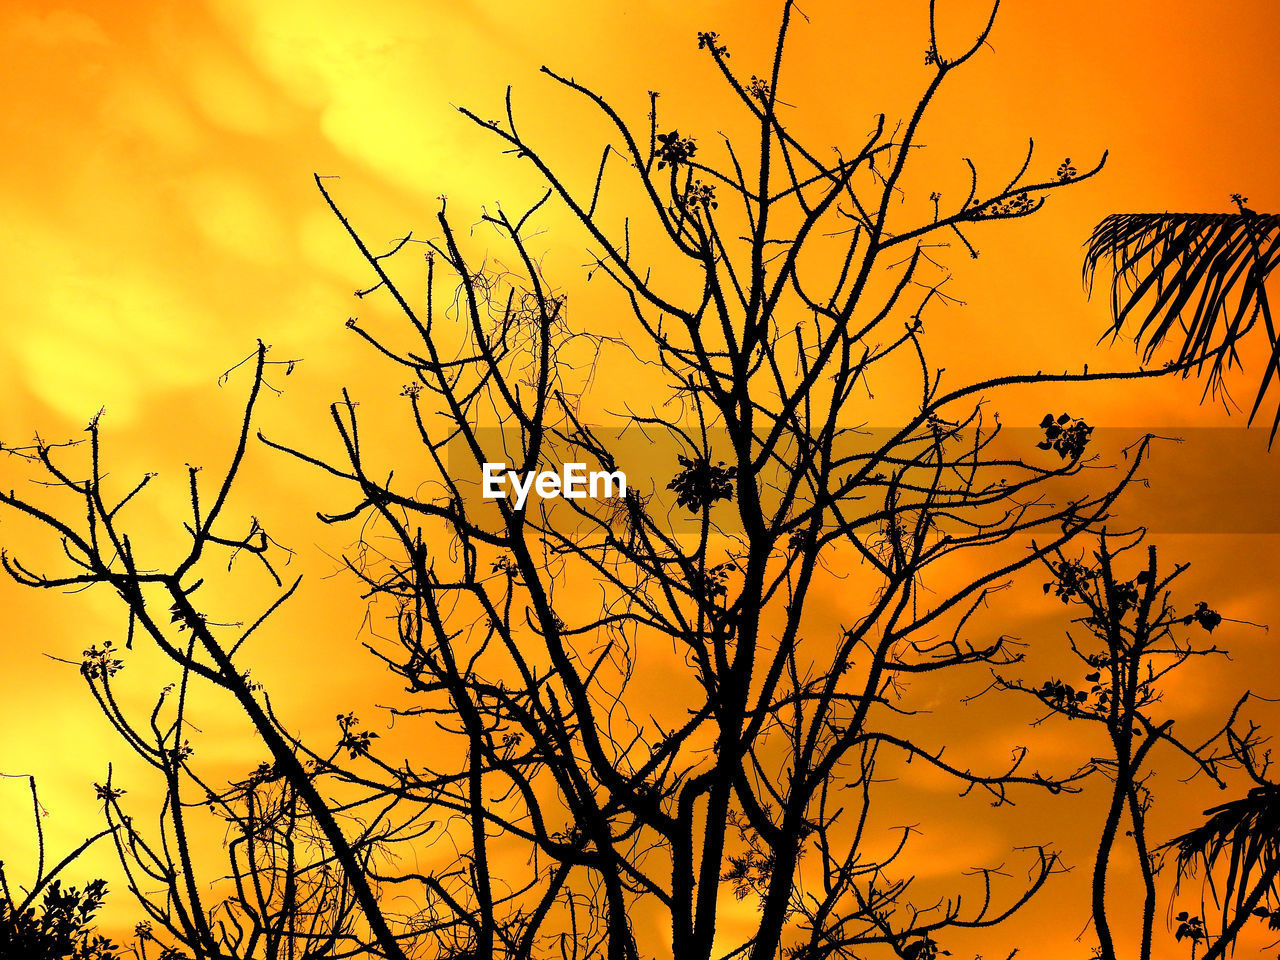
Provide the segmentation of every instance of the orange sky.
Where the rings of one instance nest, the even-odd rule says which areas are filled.
[[[313,188],[312,172],[338,175],[336,195],[370,239],[431,230],[440,194],[463,224],[500,199],[514,207],[535,188],[528,172],[454,111],[454,103],[497,115],[508,82],[531,133],[564,158],[598,154],[601,131],[585,110],[535,72],[542,62],[587,82],[641,118],[654,88],[672,125],[711,140],[722,95],[694,40],[696,30],[719,30],[739,71],[762,70],[779,4],[756,2],[444,2],[440,0],[193,0],[182,2],[49,3],[11,0],[0,14],[0,209],[4,209],[0,440],[75,435],[101,406],[114,470],[162,473],[142,530],[164,541],[183,509],[182,464],[216,464],[229,444],[242,394],[214,382],[260,338],[304,362],[262,415],[270,435],[321,442],[326,405],[344,384],[389,407],[401,385],[354,346],[342,321],[368,306],[349,296],[366,275]],[[1079,286],[1081,245],[1093,224],[1114,210],[1227,210],[1229,193],[1244,192],[1256,210],[1280,210],[1279,8],[1269,0],[1078,0],[1070,5],[1010,0],[986,49],[939,102],[924,135],[940,178],[959,176],[968,155],[995,179],[1013,172],[1031,135],[1045,169],[1070,156],[1080,166],[1111,150],[1102,177],[1054,197],[1042,215],[978,236],[982,259],[958,263],[954,291],[968,306],[948,312],[939,334],[956,377],[1006,369],[1131,362],[1093,345],[1106,321],[1104,301],[1086,302]],[[49,661],[118,634],[112,597],[37,595],[0,582],[0,772],[38,776],[55,837],[69,842],[95,815],[90,785],[122,753],[69,667]],[[300,601],[258,656],[264,680],[287,678],[275,699],[300,730],[327,722],[337,708],[369,711],[389,681],[355,651],[361,610],[322,551],[337,552],[351,533],[317,528],[310,518],[328,490],[310,474],[257,450],[238,506],[268,519],[309,577]],[[782,95],[808,129],[847,144],[865,133],[874,112],[900,113],[925,82],[923,2],[808,2]],[[1169,536],[1167,552],[1194,563],[1194,585],[1232,617],[1280,624],[1274,535]],[[1008,422],[1028,424],[1060,402],[1104,427],[1242,426],[1211,405],[1198,406],[1198,385],[1172,382],[1070,395],[1039,390],[1002,406]],[[1224,638],[1238,658],[1212,675],[1225,697],[1275,671],[1265,632],[1241,629]],[[237,767],[258,762],[233,717],[203,716],[202,750]],[[557,283],[577,290],[584,240],[567,227],[545,237]],[[1190,448],[1171,474],[1229,494],[1231,468]],[[945,864],[1009,847],[998,832],[938,846]],[[947,29],[964,38],[984,6],[976,0],[939,0]],[[1028,631],[1061,629],[1031,596],[1010,602],[1010,615]],[[618,324],[619,306],[592,292],[582,303],[602,333]],[[22,848],[25,825],[14,817],[0,822],[0,852]],[[158,675],[142,653],[131,680],[144,700]],[[1184,692],[1188,712],[1207,722],[1218,701]],[[0,810],[21,809],[22,791],[0,781]],[[24,532],[0,517],[0,543],[18,551]],[[603,382],[594,403],[606,408],[625,386]],[[1075,929],[1041,955],[1070,957]],[[1231,448],[1256,452],[1266,441],[1259,432]],[[1186,496],[1173,479],[1154,498]],[[1051,754],[1063,739],[1034,735]]]

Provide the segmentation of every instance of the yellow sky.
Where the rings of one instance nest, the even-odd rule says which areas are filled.
[[[572,166],[594,162],[602,132],[586,109],[536,73],[542,62],[590,83],[640,119],[655,88],[671,125],[712,142],[723,97],[693,38],[697,30],[718,29],[742,72],[763,68],[778,4],[758,2],[517,2],[215,0],[53,3],[11,0],[0,15],[0,209],[4,210],[0,440],[76,435],[101,406],[113,470],[162,473],[141,529],[163,543],[183,509],[182,464],[218,465],[231,440],[242,392],[215,381],[261,339],[304,362],[262,413],[266,432],[305,442],[326,440],[324,407],[344,385],[390,408],[401,383],[369,365],[342,322],[369,305],[350,296],[366,275],[314,189],[311,174],[338,175],[335,192],[369,239],[386,242],[412,228],[430,235],[441,194],[462,224],[500,200],[514,207],[536,188],[530,173],[452,109],[461,103],[496,116],[508,82],[531,135]],[[1069,156],[1080,166],[1111,150],[1103,176],[1053,198],[1043,215],[977,237],[982,259],[958,263],[955,290],[968,306],[947,312],[938,332],[957,378],[995,370],[1131,362],[1130,354],[1093,345],[1106,321],[1104,301],[1086,302],[1079,286],[1081,244],[1096,221],[1116,210],[1228,210],[1228,194],[1242,191],[1256,210],[1280,210],[1280,98],[1276,98],[1280,11],[1271,0],[1085,0],[1067,4],[1008,2],[987,49],[940,101],[924,133],[938,177],[952,183],[970,156],[995,179],[1013,172],[1031,135],[1047,169]],[[38,775],[54,833],[67,840],[94,817],[91,783],[120,750],[69,667],[50,661],[117,634],[111,598],[40,596],[0,583],[0,772]],[[268,519],[309,579],[295,611],[260,653],[263,677],[287,680],[276,698],[300,730],[323,724],[340,706],[370,709],[389,681],[355,651],[361,611],[328,559],[352,534],[318,529],[310,518],[330,491],[310,473],[256,450],[238,507]],[[923,2],[806,2],[783,95],[808,129],[839,143],[858,139],[878,110],[897,115],[925,83]],[[1196,564],[1194,585],[1240,618],[1279,624],[1274,536],[1168,536],[1169,551]],[[1174,382],[1069,395],[1072,410],[1105,427],[1241,426],[1212,405],[1198,406],[1199,386]],[[1275,668],[1265,632],[1241,630],[1226,638],[1239,657],[1213,674],[1227,696]],[[236,767],[253,765],[236,717],[208,714],[202,748]],[[565,225],[545,237],[558,284],[581,287],[584,239]],[[603,332],[623,329],[619,304],[585,290],[579,314]],[[938,847],[946,864],[1009,845],[998,831]],[[1033,423],[1061,394],[1035,390],[1004,408],[1010,423]],[[963,38],[983,8],[977,0],[941,0],[946,28]],[[1227,495],[1231,470],[1208,458],[1175,469]],[[1032,596],[1009,606],[1026,631],[1061,629]],[[0,827],[4,851],[21,842],[25,827],[11,818]],[[0,518],[0,544],[21,549],[23,529]],[[627,385],[603,382],[594,401],[604,409]],[[140,653],[135,695],[149,697],[148,662]],[[0,810],[20,806],[21,792],[0,782]],[[972,743],[1004,745],[975,725]],[[1036,734],[1050,754],[1062,740]]]

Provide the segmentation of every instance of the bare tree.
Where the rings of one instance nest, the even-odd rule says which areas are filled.
[[[118,705],[111,679],[124,665],[113,648],[87,650],[82,672],[104,713],[123,738],[158,772],[165,786],[158,826],[148,829],[126,811],[125,793],[109,773],[106,783],[96,785],[129,887],[147,918],[137,927],[138,955],[145,960],[152,946],[168,959],[163,944],[177,942],[202,957],[322,958],[348,956],[360,950],[370,934],[358,907],[354,886],[339,863],[339,854],[301,795],[302,788],[320,791],[327,771],[322,765],[304,764],[303,781],[287,779],[274,762],[263,762],[243,779],[215,788],[192,762],[187,703],[193,640],[187,641],[180,682],[164,687],[144,729]],[[397,841],[417,838],[410,824],[389,830],[376,818],[364,823],[329,795],[326,815],[341,826],[340,855],[364,870],[379,852]],[[226,823],[221,850],[211,851],[192,839],[191,821],[200,818],[202,812]],[[176,690],[176,701],[167,723],[159,722]],[[339,742],[325,759],[331,763],[344,745]]]
[[[1037,685],[997,675],[994,688],[1031,695],[1048,712],[1034,722],[1038,725],[1053,716],[1105,728],[1109,754],[1091,758],[1087,764],[1110,780],[1111,789],[1092,870],[1092,917],[1099,940],[1098,957],[1113,960],[1119,955],[1114,930],[1128,928],[1127,919],[1137,913],[1139,934],[1136,957],[1152,957],[1160,850],[1152,844],[1147,820],[1155,796],[1149,780],[1154,770],[1153,753],[1163,746],[1191,765],[1188,779],[1201,775],[1226,790],[1228,772],[1248,766],[1247,755],[1257,747],[1256,728],[1240,735],[1235,728],[1250,694],[1238,699],[1222,727],[1199,743],[1188,743],[1173,730],[1178,713],[1165,702],[1164,683],[1171,674],[1202,658],[1227,654],[1216,645],[1197,644],[1191,634],[1216,630],[1224,617],[1201,601],[1189,612],[1179,610],[1172,604],[1171,586],[1188,568],[1187,563],[1161,569],[1155,545],[1146,545],[1145,563],[1130,576],[1123,575],[1118,564],[1142,546],[1143,534],[1139,532],[1108,538],[1104,532],[1090,558],[1071,558],[1060,549],[1042,562],[1051,575],[1043,591],[1082,613],[1072,621],[1086,636],[1082,642],[1069,633],[1070,648],[1084,679],[1050,678]],[[1127,894],[1118,898],[1108,882],[1117,874],[1118,841],[1128,845],[1141,877],[1143,894],[1137,911]],[[1187,912],[1179,916],[1175,939],[1204,939],[1204,933]],[[1180,857],[1179,875],[1184,874],[1191,854]]]
[[[5,449],[43,471],[42,496],[72,495],[70,510],[9,491],[0,502],[40,523],[60,541],[70,568],[38,573],[6,553],[5,569],[33,588],[112,588],[127,610],[129,637],[150,640],[178,667],[177,685],[146,722],[125,716],[109,691],[123,654],[87,653],[85,675],[125,742],[155,767],[168,788],[159,840],[147,842],[121,809],[116,785],[105,799],[138,895],[151,917],[198,957],[374,956],[632,958],[658,950],[680,959],[885,956],[929,960],[950,934],[995,927],[1028,902],[1060,865],[1048,846],[1024,847],[1025,883],[986,866],[943,892],[916,890],[905,829],[884,854],[871,841],[891,831],[876,807],[877,781],[904,761],[929,766],[999,807],[1016,791],[1072,791],[1089,770],[1039,773],[1020,750],[1006,767],[982,771],[944,753],[946,736],[907,725],[906,683],[943,671],[1014,663],[1019,651],[979,620],[992,592],[1099,526],[1149,453],[1143,437],[1099,491],[1071,496],[1061,482],[1094,465],[1083,419],[1054,418],[1043,445],[1009,451],[990,398],[1018,386],[1161,376],[1165,370],[1010,374],[977,382],[946,382],[924,322],[948,302],[947,243],[976,255],[969,233],[1037,213],[1050,194],[1095,175],[1064,163],[1036,177],[1030,147],[1015,176],[981,191],[975,165],[965,197],[901,203],[925,116],[948,79],[984,50],[997,7],[960,50],[940,47],[931,3],[925,51],[931,75],[911,113],[895,125],[875,117],[864,142],[835,154],[797,137],[780,112],[787,38],[800,11],[785,2],[772,62],[749,80],[734,73],[721,36],[704,31],[697,43],[738,102],[751,136],[724,140],[716,151],[661,121],[656,91],[640,124],[580,82],[545,70],[552,83],[595,108],[613,129],[595,174],[580,190],[522,129],[509,95],[501,121],[462,111],[542,176],[548,192],[520,215],[486,211],[484,239],[457,229],[443,202],[426,242],[425,298],[392,274],[416,238],[374,246],[348,221],[325,177],[315,182],[362,256],[378,312],[347,326],[403,378],[415,459],[411,481],[395,477],[400,449],[371,449],[360,404],[346,393],[331,409],[337,451],[263,440],[347,485],[351,499],[319,517],[360,531],[347,563],[389,633],[366,644],[405,685],[400,723],[419,722],[432,749],[396,757],[349,713],[339,713],[337,744],[302,743],[248,674],[246,644],[293,594],[272,565],[277,549],[257,520],[232,530],[224,513],[253,434],[255,407],[276,364],[261,343],[251,358],[250,395],[233,454],[211,493],[193,468],[185,556],[160,568],[128,535],[125,509],[151,480],[118,490],[102,465],[99,423],[89,425],[88,456],[42,441]],[[611,499],[485,500],[476,493],[485,466],[500,462],[522,476],[576,461],[629,470],[619,431],[673,444],[668,485]],[[592,273],[613,281],[631,315],[624,336],[573,325],[567,295],[544,277],[532,240],[542,207],[556,199],[588,236]],[[197,686],[235,701],[270,757],[249,779],[214,789],[195,769],[183,726]],[[224,623],[199,592],[229,555],[260,559],[281,594],[249,627]],[[231,823],[220,894],[207,895],[185,823],[201,804]],[[583,401],[602,366],[661,385],[604,424],[589,422]],[[871,384],[908,376],[919,393],[913,409],[886,431],[867,434]],[[855,571],[842,588],[844,625],[832,630],[815,605],[836,561]],[[753,899],[759,911],[746,933],[726,927],[725,898]],[[651,943],[634,919],[655,917],[666,943]],[[639,251],[653,246],[677,262],[644,263]]]

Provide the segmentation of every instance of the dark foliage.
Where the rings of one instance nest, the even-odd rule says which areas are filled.
[[[677,504],[687,509],[690,513],[697,514],[718,501],[731,499],[733,495],[733,480],[737,472],[737,467],[725,465],[723,460],[713,464],[703,457],[688,458],[680,455],[677,460],[683,469],[668,483],[667,487],[677,493]]]
[[[54,880],[47,886],[39,905],[20,910],[6,897],[0,900],[0,957],[4,960],[118,960],[118,948],[108,939],[97,934],[93,927],[93,919],[105,899],[106,881],[99,879],[89,882],[82,890],[75,887],[63,889],[59,880]]]

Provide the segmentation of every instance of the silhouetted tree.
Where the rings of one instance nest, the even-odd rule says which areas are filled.
[[[1246,754],[1256,746],[1255,729],[1239,736],[1235,727],[1249,694],[1239,698],[1222,728],[1198,744],[1188,744],[1175,733],[1176,705],[1165,704],[1164,685],[1170,675],[1202,657],[1226,655],[1219,646],[1196,643],[1194,634],[1214,632],[1224,618],[1202,601],[1189,611],[1173,606],[1170,587],[1188,568],[1187,564],[1161,569],[1155,545],[1146,545],[1145,564],[1126,577],[1116,563],[1143,545],[1141,532],[1109,537],[1102,535],[1091,557],[1070,558],[1060,549],[1043,562],[1051,577],[1043,591],[1082,614],[1071,621],[1087,634],[1083,642],[1069,633],[1070,648],[1080,671],[1074,678],[1050,677],[1038,685],[997,675],[995,688],[1032,695],[1048,712],[1037,724],[1055,715],[1074,722],[1098,724],[1105,729],[1110,753],[1089,759],[1086,768],[1103,774],[1112,784],[1092,871],[1092,917],[1099,938],[1099,958],[1114,960],[1119,954],[1114,931],[1127,928],[1127,918],[1136,913],[1141,922],[1136,957],[1147,960],[1153,955],[1153,934],[1157,903],[1158,848],[1153,847],[1146,819],[1155,795],[1148,781],[1155,769],[1151,756],[1162,745],[1191,764],[1191,776],[1203,775],[1225,790],[1227,772],[1249,766]],[[1111,890],[1118,860],[1117,841],[1123,837],[1139,870],[1143,893],[1140,906]],[[1190,913],[1182,915],[1174,932],[1178,941],[1188,935]],[[1183,875],[1193,853],[1179,857],[1179,875]]]
[[[143,959],[149,945],[178,942],[202,957],[322,958],[348,956],[367,940],[352,887],[323,828],[299,794],[304,790],[318,791],[326,778],[325,766],[304,763],[301,780],[287,780],[270,761],[261,763],[243,779],[215,788],[192,764],[194,749],[185,737],[190,667],[184,662],[180,681],[163,689],[144,729],[118,706],[111,680],[124,663],[111,648],[87,651],[82,672],[109,721],[162,778],[165,788],[158,826],[148,828],[126,811],[125,791],[110,777],[97,787],[129,887],[147,918],[136,930]],[[416,837],[410,826],[388,830],[376,819],[366,824],[337,802],[325,815],[343,822],[341,856],[364,865],[390,842]],[[190,823],[200,808],[226,824],[221,849],[211,852],[190,839]],[[170,724],[157,723],[175,691],[177,701]],[[324,758],[331,763],[345,744],[340,743]],[[346,717],[338,717],[340,730],[350,729]],[[160,947],[162,960],[178,959]],[[188,640],[184,655],[190,659],[192,644]]]
[[[251,391],[232,458],[211,491],[192,468],[184,556],[162,566],[128,535],[124,510],[152,479],[119,490],[102,465],[100,424],[89,424],[86,459],[46,441],[5,449],[43,471],[48,496],[72,494],[70,511],[9,491],[0,502],[52,531],[72,566],[38,573],[6,553],[8,573],[33,588],[111,588],[127,609],[129,643],[149,638],[181,673],[148,719],[127,717],[110,689],[125,654],[90,650],[81,669],[110,720],[167,785],[159,839],[149,841],[120,808],[121,789],[108,781],[105,801],[135,893],[155,922],[199,957],[374,956],[632,958],[655,951],[686,960],[725,956],[934,958],[950,933],[996,926],[1027,902],[1059,866],[1052,849],[1028,847],[1025,884],[986,868],[941,894],[921,892],[903,855],[910,831],[879,855],[869,838],[886,835],[875,784],[904,761],[929,766],[1001,806],[1013,790],[1070,791],[1087,770],[1056,777],[1029,769],[1021,750],[1008,766],[981,772],[945,752],[945,732],[923,735],[904,724],[906,681],[941,671],[1012,663],[1019,653],[977,620],[994,589],[1103,524],[1119,492],[1146,461],[1149,438],[1140,439],[1105,487],[1086,496],[1052,495],[1089,463],[1090,426],[1077,417],[1050,418],[1042,448],[1004,449],[989,397],[1011,387],[1161,376],[1165,371],[1014,373],[977,382],[945,382],[923,319],[950,301],[940,247],[994,223],[1032,216],[1052,193],[1096,174],[1064,164],[1036,178],[1030,149],[1015,178],[981,192],[975,165],[965,197],[901,204],[925,115],[950,77],[984,49],[996,11],[960,50],[940,46],[930,3],[924,92],[902,123],[876,117],[864,142],[834,154],[799,138],[779,112],[786,38],[799,11],[787,1],[771,64],[748,80],[733,72],[721,36],[704,31],[697,43],[737,99],[749,134],[711,148],[662,120],[655,91],[641,125],[579,82],[545,70],[555,84],[597,108],[613,130],[594,177],[580,190],[522,129],[509,96],[501,121],[462,111],[542,176],[548,193],[515,217],[499,208],[481,218],[501,256],[456,229],[443,202],[426,245],[425,298],[392,276],[393,256],[415,248],[411,234],[380,251],[347,220],[324,177],[315,181],[372,273],[367,289],[393,311],[347,323],[404,380],[413,461],[400,444],[376,450],[349,394],[331,407],[336,453],[266,440],[345,485],[352,498],[320,519],[360,530],[347,564],[391,634],[367,645],[405,685],[400,724],[418,720],[432,749],[397,758],[349,713],[339,713],[336,744],[302,743],[249,674],[244,645],[295,591],[276,575],[276,547],[256,520],[231,531],[225,511],[244,461],[265,379],[281,366],[261,343],[251,358]],[[483,465],[502,462],[521,475],[576,461],[635,472],[616,430],[672,444],[667,484],[609,499],[485,501],[476,494]],[[568,296],[548,281],[530,244],[541,208],[555,197],[588,234],[593,273],[615,283],[630,314],[625,335],[571,323]],[[196,687],[220,691],[241,707],[269,757],[248,780],[215,788],[199,775],[184,730]],[[202,586],[225,573],[227,555],[258,558],[282,592],[250,627],[222,623]],[[582,403],[600,369],[647,386],[607,425],[589,423]],[[230,823],[226,871],[215,878],[191,844],[189,821],[201,805]],[[867,435],[860,427],[882,411],[868,385],[910,377],[918,398],[889,430]],[[840,592],[846,623],[834,629],[815,607],[835,562],[851,570]],[[748,933],[725,931],[728,896],[758,905]],[[649,946],[633,919],[659,916],[665,944]]]

